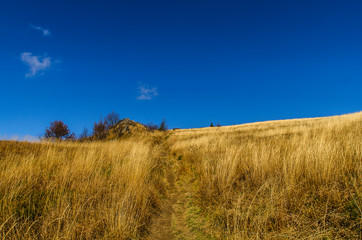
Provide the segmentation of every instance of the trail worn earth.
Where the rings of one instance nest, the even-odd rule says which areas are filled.
[[[166,175],[168,186],[165,202],[163,205],[160,215],[154,222],[151,228],[151,232],[148,239],[157,240],[167,240],[196,239],[200,240],[207,239],[214,239],[205,234],[203,230],[205,227],[201,216],[199,216],[199,210],[192,202],[191,186],[186,176],[176,174],[179,164],[178,160],[173,159],[168,152],[165,157],[166,171]]]

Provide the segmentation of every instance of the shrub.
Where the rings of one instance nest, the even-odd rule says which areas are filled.
[[[107,114],[105,118],[104,119],[104,123],[106,127],[107,131],[109,129],[118,123],[120,120],[119,114],[114,112],[113,110],[111,113]]]
[[[48,139],[67,140],[76,138],[75,137],[75,134],[70,132],[68,126],[61,121],[55,121],[51,122],[49,127],[45,129],[45,133],[44,136],[47,140]]]
[[[158,125],[153,123],[154,122],[149,122],[151,123],[148,123],[144,125],[149,131],[153,131],[159,129],[159,126]]]
[[[163,119],[162,122],[161,122],[159,127],[158,130],[163,131],[169,130],[168,129],[167,123],[165,119]]]
[[[93,130],[93,137],[95,137],[95,138],[100,140],[105,138],[106,136],[106,129],[107,131],[106,123],[105,123],[101,120],[100,119],[98,123],[94,123]]]

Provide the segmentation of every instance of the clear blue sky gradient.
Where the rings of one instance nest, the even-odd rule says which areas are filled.
[[[10,0],[0,2],[0,111],[0,136],[41,135],[52,120],[62,120],[77,134],[85,127],[91,128],[94,122],[112,110],[139,122],[159,122],[165,117],[171,127],[187,128],[208,126],[210,122],[227,125],[266,120],[334,115],[360,111],[362,100],[362,1],[269,1],[187,1],[112,1],[46,0],[42,1]],[[32,77],[25,77],[30,68],[21,61],[20,54],[27,51],[36,56],[51,57],[51,66]],[[138,100],[140,84],[157,87],[158,95],[149,100]],[[31,25],[48,29],[52,35],[44,36]]]

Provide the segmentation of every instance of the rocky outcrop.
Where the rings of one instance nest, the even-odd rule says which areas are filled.
[[[115,139],[124,136],[128,136],[143,133],[147,131],[146,127],[140,123],[131,120],[127,118],[123,119],[113,126],[108,130],[107,139]]]

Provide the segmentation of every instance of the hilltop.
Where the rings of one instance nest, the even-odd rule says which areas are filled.
[[[107,133],[107,139],[114,139],[125,136],[128,136],[146,133],[147,131],[146,127],[142,124],[131,120],[127,118],[121,120],[110,128]]]

